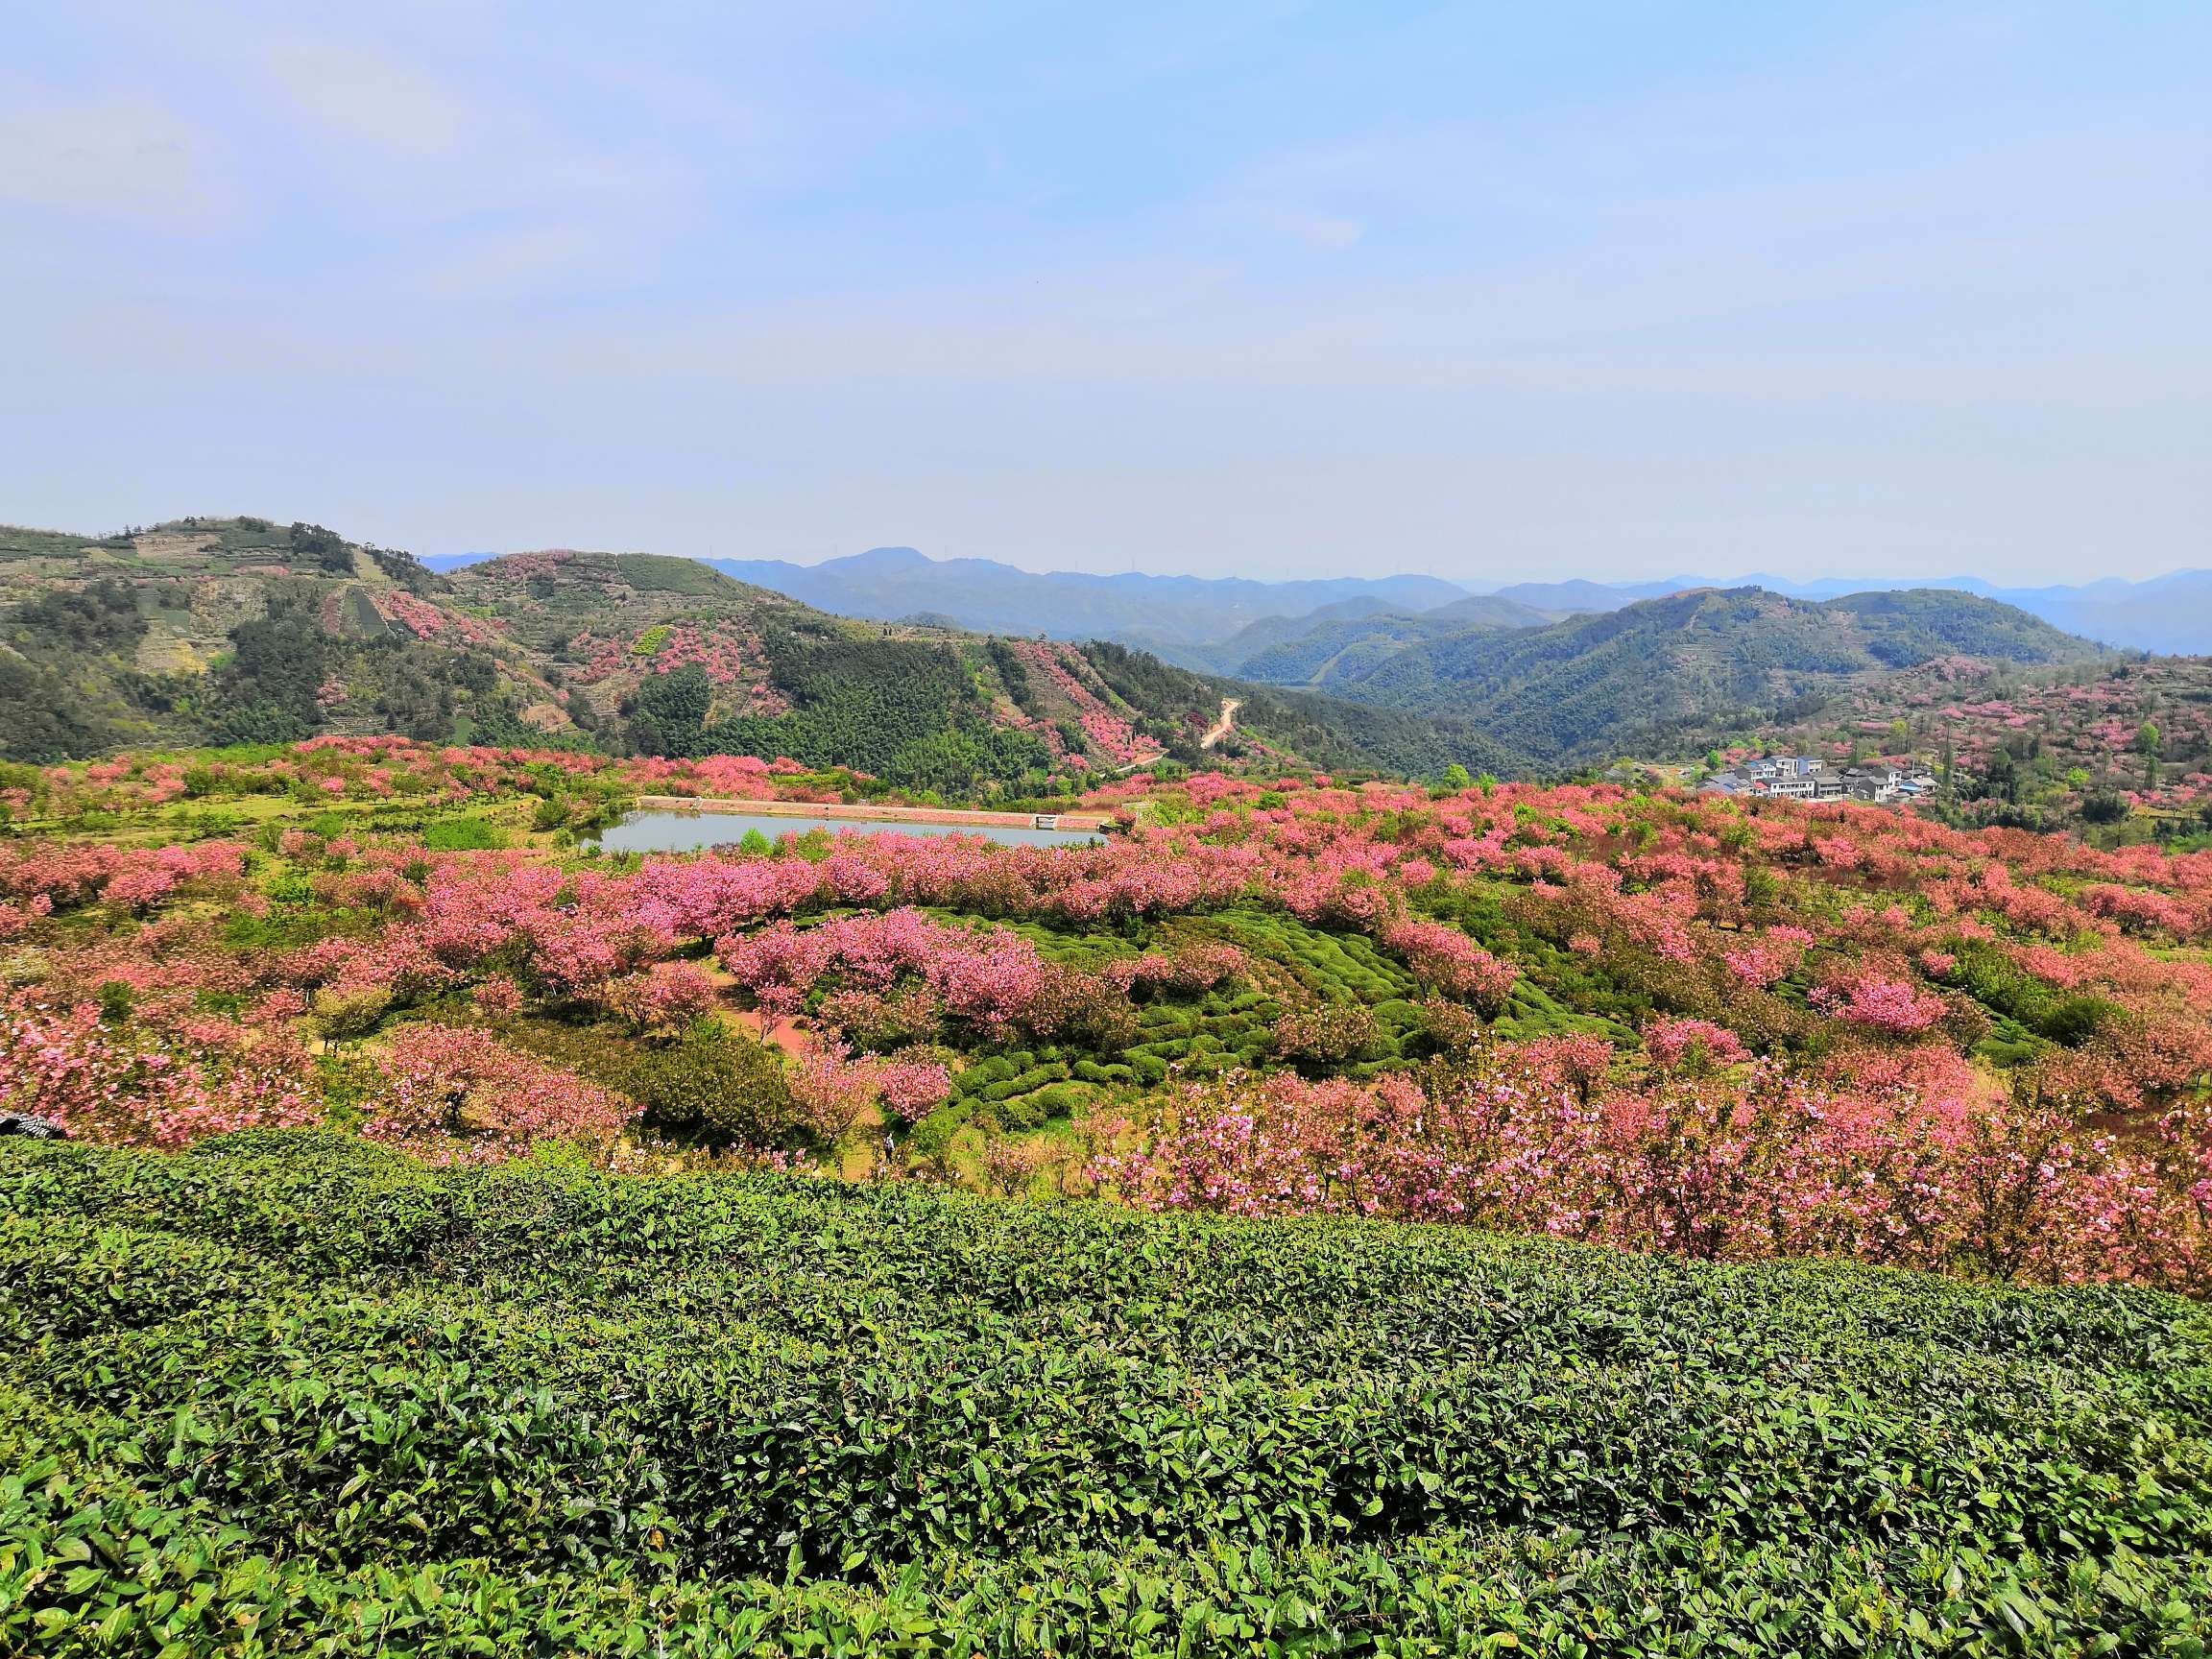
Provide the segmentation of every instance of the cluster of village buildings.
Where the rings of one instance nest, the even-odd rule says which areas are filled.
[[[1882,805],[1900,804],[1934,798],[1938,783],[1931,772],[1878,764],[1838,766],[1815,757],[1784,756],[1746,760],[1729,769],[1708,775],[1697,787],[1702,791],[1747,797],[1780,797],[1814,800],[1850,799]]]

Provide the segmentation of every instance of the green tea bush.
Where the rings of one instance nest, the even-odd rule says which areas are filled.
[[[761,1176],[610,1177],[553,1161],[439,1172],[335,1135],[260,1133],[168,1157],[57,1143],[0,1143],[0,1648],[49,1653],[2202,1653],[2212,1623],[2212,1316],[2153,1292],[1997,1288],[1828,1263],[1724,1265],[1345,1219],[1279,1224],[989,1201],[906,1182],[865,1187]]]
[[[711,1019],[686,1028],[674,1042],[641,1049],[623,1082],[644,1108],[647,1124],[681,1135],[755,1147],[787,1144],[798,1135],[800,1115],[790,1094],[782,1065],[766,1046]]]
[[[1982,942],[1962,941],[1946,979],[1991,1012],[1996,1042],[2016,1046],[2027,1033],[2069,1046],[2080,1046],[2122,1013],[2116,1003],[2092,996],[2064,993],[2027,973],[2000,950]]]
[[[987,1085],[980,1093],[980,1097],[988,1101],[1003,1101],[1066,1078],[1070,1075],[1070,1069],[1064,1064],[1055,1062],[1032,1067],[1008,1079]]]
[[[954,1078],[954,1090],[957,1094],[980,1094],[991,1086],[1009,1080],[1018,1071],[1009,1055],[1000,1052],[961,1070]]]

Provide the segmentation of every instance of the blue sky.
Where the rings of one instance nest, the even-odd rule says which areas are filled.
[[[0,67],[0,518],[91,530],[196,511],[301,517],[418,552],[566,545],[813,560],[887,541],[1041,567],[1292,576],[1409,568],[1479,583],[1545,575],[1953,574],[2046,583],[2212,563],[2212,9],[2202,4],[1823,5],[963,4],[216,6],[77,3],[16,15]]]

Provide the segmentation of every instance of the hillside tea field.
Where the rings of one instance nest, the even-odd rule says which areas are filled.
[[[1262,1221],[991,1201],[915,1185],[859,1186],[771,1176],[611,1177],[568,1157],[443,1168],[330,1132],[249,1132],[176,1154],[0,1142],[0,1650],[50,1653],[2202,1653],[2212,1613],[2212,1328],[2201,1306],[2144,1290],[1999,1288],[1841,1264],[1719,1264],[1354,1218]]]

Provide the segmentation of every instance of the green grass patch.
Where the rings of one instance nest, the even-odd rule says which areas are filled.
[[[422,844],[431,851],[449,852],[499,849],[508,845],[507,833],[501,827],[481,816],[465,816],[435,821],[425,826],[422,831]]]

